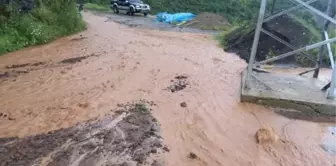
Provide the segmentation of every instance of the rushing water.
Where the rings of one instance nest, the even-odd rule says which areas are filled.
[[[310,166],[325,166],[334,164],[334,158],[321,148],[323,137],[328,130],[329,124],[291,119],[277,114],[271,109],[251,104],[243,104],[239,102],[240,72],[246,67],[246,63],[234,54],[225,53],[208,35],[176,32],[166,32],[154,30],[134,29],[112,22],[106,22],[106,17],[84,13],[84,17],[88,23],[88,30],[80,34],[60,39],[50,44],[30,48],[0,57],[0,108],[0,135],[4,137],[33,135],[58,129],[71,127],[80,122],[109,114],[117,104],[140,99],[153,100],[158,105],[153,114],[161,125],[163,139],[170,149],[169,153],[164,154],[166,165],[195,166],[199,165],[262,166],[281,165]],[[278,142],[264,145],[257,145],[254,138],[255,133],[261,126],[271,126],[280,138]],[[175,75],[187,75],[185,89],[173,93],[164,89],[174,84]],[[188,157],[192,152],[194,157]]]

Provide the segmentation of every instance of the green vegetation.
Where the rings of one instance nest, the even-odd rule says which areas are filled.
[[[58,1],[50,0],[35,0],[35,7],[32,11],[23,13],[17,10],[17,4],[13,3],[4,5],[4,4],[0,5],[0,28],[0,55],[9,52],[21,49],[28,46],[32,45],[43,44],[54,40],[59,37],[75,33],[85,29],[85,24],[82,20],[80,13],[79,13],[75,2],[71,0],[56,0]]]
[[[105,5],[97,4],[90,3],[86,3],[84,6],[85,9],[97,11],[104,12],[110,11],[110,10],[109,6]]]

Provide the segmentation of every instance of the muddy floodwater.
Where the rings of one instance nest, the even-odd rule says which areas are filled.
[[[49,44],[30,48],[0,56],[0,165],[55,165],[59,166],[70,165],[75,166],[90,165],[156,165],[179,166],[330,166],[336,165],[335,157],[321,147],[325,134],[330,126],[335,126],[334,117],[308,116],[288,114],[281,114],[281,110],[239,102],[240,76],[247,64],[236,55],[224,52],[210,34],[164,31],[128,26],[113,20],[114,16],[98,15],[87,12],[82,14],[88,25],[87,31],[72,36],[59,39]],[[258,129],[266,126],[273,128],[279,139],[275,142],[264,144],[257,144],[255,134]]]

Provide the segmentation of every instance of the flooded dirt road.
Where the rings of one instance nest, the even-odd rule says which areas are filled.
[[[153,101],[155,105],[150,113],[160,124],[160,136],[167,147],[164,153],[159,153],[163,158],[162,163],[151,163],[151,165],[185,166],[274,166],[332,166],[335,162],[334,157],[325,152],[320,146],[327,127],[335,124],[311,122],[314,117],[308,117],[303,120],[293,119],[277,114],[275,110],[256,105],[239,103],[240,72],[246,67],[246,63],[234,54],[225,53],[209,35],[199,34],[140,29],[133,28],[110,21],[105,17],[84,12],[84,17],[88,24],[88,29],[83,33],[61,39],[46,45],[30,48],[0,57],[0,116],[0,135],[2,139],[0,151],[0,161],[17,159],[21,157],[7,159],[1,156],[6,156],[3,147],[14,146],[12,142],[3,140],[8,137],[22,137],[38,135],[55,130],[65,130],[64,135],[75,141],[76,135],[69,136],[68,131],[81,125],[84,121],[92,119],[103,119],[112,114],[121,112],[115,110],[118,104],[141,100]],[[262,145],[257,145],[254,133],[262,126],[271,126],[279,138],[278,142]],[[48,156],[53,156],[49,150],[42,154],[43,160],[36,160],[35,165],[82,165],[80,155],[73,155],[72,162],[45,162]],[[97,146],[89,146],[90,152],[105,147],[101,142],[108,139],[98,139]],[[81,134],[92,131],[86,128],[75,132],[79,138],[86,138]],[[69,147],[69,141],[61,141],[57,146]],[[122,128],[119,123],[111,123],[120,128],[112,128],[117,132]],[[16,145],[21,147],[25,140],[19,140]],[[44,141],[39,136],[36,145]],[[98,126],[106,126],[99,122],[93,122]],[[15,154],[23,156],[17,152],[14,147]],[[138,165],[147,165],[138,161]],[[128,138],[123,133],[121,138]],[[37,140],[33,137],[27,140]],[[32,143],[33,148],[39,148]],[[138,125],[137,121],[131,122]],[[135,127],[131,130],[138,131]]]

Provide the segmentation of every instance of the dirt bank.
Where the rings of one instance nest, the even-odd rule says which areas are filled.
[[[195,18],[188,22],[184,24],[183,23],[183,27],[187,27],[191,28],[207,30],[222,30],[229,29],[231,26],[227,19],[226,19],[222,16],[218,14],[205,12],[203,13],[199,13]]]
[[[280,16],[266,23],[264,23],[262,27],[266,30],[282,40],[290,44],[295,48],[300,48],[309,44],[313,44],[311,38],[313,38],[313,34],[310,33],[308,29],[307,29],[297,22],[288,16]],[[225,51],[237,53],[244,60],[248,61],[254,37],[254,24],[250,24],[235,30],[232,34],[231,32],[224,40],[225,46]],[[263,60],[292,51],[293,50],[280,42],[269,36],[264,33],[261,33],[258,47],[257,52],[256,60],[259,61]],[[311,60],[305,57],[301,56],[291,56],[284,59],[275,62],[275,64],[297,64],[303,66],[312,66],[315,64]],[[315,55],[309,55],[315,58]]]
[[[218,166],[222,165],[239,166],[268,166],[272,165],[319,166],[325,166],[334,164],[334,158],[320,148],[324,134],[330,124],[311,122],[307,119],[303,120],[290,119],[277,113],[273,110],[260,106],[239,103],[239,94],[240,72],[246,67],[246,63],[234,54],[225,53],[209,35],[199,34],[161,31],[130,27],[111,21],[106,21],[107,17],[96,16],[89,13],[84,13],[84,17],[88,24],[88,30],[81,34],[60,39],[55,42],[42,46],[30,48],[0,57],[0,71],[4,76],[0,76],[0,105],[1,109],[0,126],[0,135],[3,139],[16,136],[21,137],[15,140],[16,145],[21,145],[26,140],[34,141],[51,136],[70,135],[68,128],[78,129],[78,124],[96,118],[93,123],[99,126],[106,116],[121,112],[110,109],[116,108],[118,104],[143,99],[157,103],[151,112],[161,126],[163,144],[167,146],[166,153],[163,153],[163,165],[174,166],[195,166],[200,165]],[[263,125],[271,126],[279,137],[279,141],[273,144],[259,145],[255,142],[255,132]],[[77,130],[80,136],[82,132],[92,131],[90,129]],[[106,148],[104,144],[98,143],[97,148]],[[55,165],[67,165],[70,160],[64,163],[55,163]],[[6,156],[6,151],[0,151],[0,156]],[[9,147],[3,142],[0,147]],[[55,130],[60,130],[49,134],[43,134]],[[13,71],[26,71],[18,74]],[[25,136],[33,136],[28,138],[20,139]],[[40,65],[31,65],[36,63]]]

